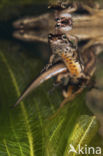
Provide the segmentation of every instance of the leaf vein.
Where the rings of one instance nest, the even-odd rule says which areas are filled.
[[[29,124],[27,112],[23,102],[22,101],[20,107],[21,105],[21,109],[23,113],[25,121],[27,128],[27,135],[30,147],[30,155],[33,156],[34,156],[33,140],[31,129]],[[20,92],[16,79],[12,70],[9,65],[5,56],[1,53],[0,54],[4,63],[7,67],[8,71],[10,75],[16,91],[17,93],[18,98],[20,96]]]

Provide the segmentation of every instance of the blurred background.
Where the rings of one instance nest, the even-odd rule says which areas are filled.
[[[22,41],[13,37],[13,33],[15,30],[13,27],[13,22],[21,18],[37,16],[51,11],[48,10],[48,1],[24,0],[2,0],[0,3],[0,137],[3,141],[5,146],[5,139],[2,138],[7,138],[11,137],[10,129],[16,129],[21,128],[17,133],[18,135],[21,130],[25,131],[23,126],[22,128],[20,123],[14,121],[19,121],[23,122],[22,112],[24,115],[26,120],[25,108],[24,110],[24,105],[21,106],[21,108],[18,107],[13,110],[9,109],[16,101],[18,97],[28,84],[33,80],[35,76],[37,76],[49,59],[50,53],[48,44],[39,42],[33,42],[35,41],[30,42]],[[28,116],[27,118],[30,119],[30,124],[34,119],[35,121],[33,128],[33,131],[41,132],[37,135],[42,136],[42,132],[40,130],[43,123],[43,119],[46,118],[55,112],[59,106],[59,105],[63,99],[61,95],[61,89],[57,89],[49,96],[48,92],[52,87],[53,80],[51,80],[36,91],[34,97],[34,92],[25,100],[26,109]],[[97,60],[97,69],[95,75],[95,80],[97,85],[99,89],[94,89],[85,93],[87,94],[84,97],[84,92],[81,97],[83,102],[87,104],[84,106],[79,102],[77,111],[81,108],[81,114],[86,114],[86,112],[96,115],[97,118],[100,124],[99,134],[103,137],[103,54],[101,53]],[[0,152],[1,155],[5,154],[4,146],[2,146],[2,150]],[[39,123],[37,123],[36,119],[40,118],[39,119]],[[41,147],[38,142],[36,145]],[[15,128],[11,127],[12,124]],[[34,128],[35,125],[39,126]],[[103,5],[101,0],[101,6]],[[35,136],[37,140],[38,136]],[[24,144],[24,150],[26,147]],[[1,146],[3,144],[0,142]],[[10,148],[12,145],[10,143]],[[27,138],[23,138],[24,140]],[[82,109],[85,108],[85,110]],[[37,116],[34,115],[37,114]],[[29,147],[28,150],[29,152]],[[80,103],[80,107],[79,106]]]

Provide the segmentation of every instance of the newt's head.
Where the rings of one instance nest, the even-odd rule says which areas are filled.
[[[68,38],[65,34],[54,34],[56,35],[52,34],[49,34],[48,39],[49,37],[49,41],[50,47],[51,49],[54,54],[61,54],[65,53],[63,54],[67,53],[69,55],[67,56],[72,56],[74,52],[75,50],[76,52],[77,46],[77,38],[73,36],[69,36]]]
[[[70,14],[68,13],[60,13],[56,19],[56,29],[59,30],[59,31],[65,33],[63,32],[70,31],[72,28],[72,18]]]

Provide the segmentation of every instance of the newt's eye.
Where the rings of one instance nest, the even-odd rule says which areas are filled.
[[[52,34],[49,34],[48,37],[48,39],[52,39]]]
[[[56,24],[56,27],[59,28],[60,26],[60,24]]]
[[[70,48],[68,47],[66,47],[66,51],[70,51]]]
[[[62,36],[62,39],[67,39],[66,35],[64,33]]]
[[[58,21],[61,19],[57,18],[54,20]]]

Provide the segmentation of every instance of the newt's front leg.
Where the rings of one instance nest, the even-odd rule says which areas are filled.
[[[55,53],[54,55],[53,53],[50,57],[49,62],[42,70],[41,73],[48,70],[49,68],[53,66],[53,64],[57,63],[62,59],[60,57],[56,57]]]

